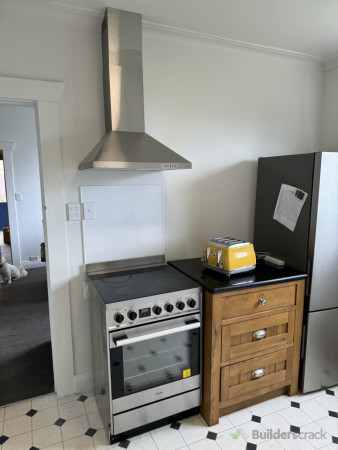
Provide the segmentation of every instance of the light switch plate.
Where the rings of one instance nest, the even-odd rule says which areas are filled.
[[[95,203],[93,202],[84,202],[83,205],[83,216],[84,220],[94,220],[96,217]]]

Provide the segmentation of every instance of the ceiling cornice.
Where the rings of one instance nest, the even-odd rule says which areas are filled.
[[[145,28],[171,33],[175,33],[187,37],[202,41],[207,41],[230,46],[237,46],[253,50],[279,54],[304,59],[315,61],[320,61],[323,59],[318,56],[275,47],[262,45],[223,37],[215,35],[193,31],[193,30],[186,29],[170,26],[143,20],[143,24]]]

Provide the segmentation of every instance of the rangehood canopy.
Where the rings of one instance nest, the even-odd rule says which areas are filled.
[[[106,134],[80,165],[79,169],[142,170],[159,170],[188,169],[192,167],[191,163],[164,145],[145,133],[144,113],[142,54],[142,15],[112,8],[107,8],[102,24],[102,45],[104,94]]]

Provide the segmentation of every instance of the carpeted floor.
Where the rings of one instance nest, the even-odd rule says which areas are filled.
[[[28,276],[15,281],[10,284],[0,284],[0,406],[41,395],[54,392],[54,387],[51,346],[46,272],[45,268],[28,269]]]

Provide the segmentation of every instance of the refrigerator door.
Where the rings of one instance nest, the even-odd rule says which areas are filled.
[[[309,310],[314,311],[338,307],[338,278],[337,274],[338,264],[338,152],[320,152],[316,154],[315,160],[314,181],[312,204],[311,221],[309,243],[309,259],[313,261],[311,275],[311,284]]]
[[[307,334],[307,339],[305,351],[305,359],[303,369],[302,391],[305,393],[324,388],[338,384],[338,362],[337,353],[338,331],[337,322],[338,324],[338,308],[336,309],[309,313],[308,317]]]
[[[258,165],[254,241],[255,251],[270,252],[272,256],[285,260],[288,266],[307,272],[308,262],[308,250],[312,188],[315,153],[273,157],[259,158]],[[305,191],[308,195],[301,212],[296,226],[293,232],[280,223],[273,219],[275,209],[280,190],[282,184],[287,184]]]

